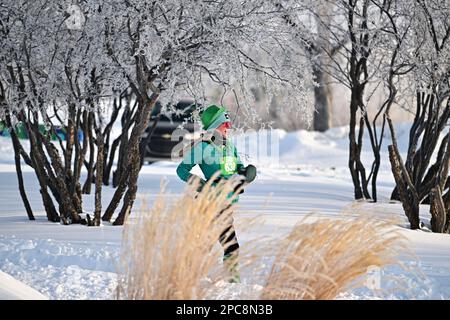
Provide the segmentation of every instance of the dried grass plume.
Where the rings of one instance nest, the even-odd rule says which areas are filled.
[[[140,215],[133,219],[128,219],[124,229],[121,258],[117,291],[117,299],[203,299],[207,289],[201,285],[203,280],[213,273],[217,276],[221,271],[221,258],[223,251],[217,241],[227,222],[231,217],[232,206],[219,215],[218,213],[232,204],[232,198],[227,197],[236,184],[235,181],[222,182],[213,187],[210,183],[206,184],[200,194],[195,191],[200,185],[195,181],[188,185],[186,192],[178,199],[169,198],[163,191],[158,195],[151,210],[141,210]],[[171,200],[175,202],[170,205]]]
[[[261,296],[262,299],[316,299],[320,300],[336,298],[338,294],[354,288],[364,285],[364,276],[370,268],[383,266],[396,263],[398,254],[404,247],[403,237],[395,230],[390,222],[382,221],[361,216],[356,218],[348,217],[344,220],[322,219],[309,223],[304,220],[297,224],[289,235],[283,239]]]

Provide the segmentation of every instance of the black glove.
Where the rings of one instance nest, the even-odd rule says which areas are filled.
[[[239,174],[244,176],[245,177],[245,181],[246,183],[250,183],[255,180],[257,173],[256,167],[253,165],[249,165],[246,167],[244,167],[239,170],[238,171]]]

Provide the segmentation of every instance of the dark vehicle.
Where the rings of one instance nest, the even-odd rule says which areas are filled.
[[[192,100],[181,100],[174,106],[175,113],[168,117],[161,114],[162,105],[158,102],[153,109],[148,127],[142,136],[141,145],[141,163],[152,163],[156,161],[167,160],[171,159],[173,148],[183,140],[184,143],[194,138],[194,123],[192,115],[193,111],[198,107]],[[183,125],[184,135],[180,136],[172,135],[174,131]]]

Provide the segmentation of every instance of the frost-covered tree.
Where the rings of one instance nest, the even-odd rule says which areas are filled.
[[[120,76],[114,69],[109,67],[104,52],[104,44],[98,36],[100,31],[98,6],[93,3],[86,5],[83,12],[64,3],[44,1],[11,1],[1,3],[1,34],[4,45],[1,51],[0,80],[5,93],[2,110],[11,133],[16,154],[16,165],[18,169],[19,189],[24,189],[17,156],[21,155],[27,164],[34,168],[40,184],[43,201],[49,220],[58,222],[61,217],[64,223],[83,222],[79,215],[82,211],[82,192],[80,182],[81,170],[89,148],[91,159],[95,152],[93,145],[94,139],[99,146],[103,142],[96,129],[97,137],[91,134],[92,128],[100,128],[104,116],[98,100],[110,96],[114,89],[112,80]],[[30,153],[27,154],[17,138],[14,129],[18,124],[24,127],[30,140]],[[96,211],[100,203],[101,185],[96,184]],[[64,143],[56,131],[58,127],[63,128],[66,138]],[[80,130],[84,133],[82,142],[78,140]],[[57,139],[59,151],[52,141],[52,137]],[[53,203],[54,199],[59,205],[59,214]],[[22,197],[29,212],[25,193]],[[98,225],[100,214],[96,213]],[[88,188],[91,182],[88,174]],[[51,191],[52,199],[47,190]]]
[[[320,43],[321,53],[330,62],[321,70],[334,81],[346,87],[350,93],[350,100],[348,111],[350,116],[349,129],[349,168],[354,188],[355,199],[368,199],[377,200],[376,180],[380,164],[380,152],[382,140],[382,133],[376,133],[376,122],[381,112],[373,116],[369,114],[367,106],[373,95],[369,88],[376,88],[384,81],[380,66],[386,58],[386,52],[378,49],[383,46],[384,41],[382,35],[386,26],[389,22],[388,17],[376,1],[368,0],[322,0],[313,3],[319,8],[329,5],[328,14],[323,16],[315,14],[315,21],[318,26],[312,36],[311,43]],[[374,159],[370,167],[370,172],[366,173],[366,167],[361,158],[361,153],[364,134],[369,134]],[[394,1],[384,1],[383,7],[391,5]]]
[[[344,33],[337,34],[332,28],[338,24],[342,18],[337,12],[337,0],[306,0],[297,2],[297,6],[301,6],[303,10],[290,10],[283,1],[275,1],[274,6],[284,9],[285,14],[284,19],[287,24],[291,26],[296,35],[303,42],[305,58],[310,63],[314,79],[317,84],[314,88],[314,97],[315,111],[313,116],[312,127],[313,130],[322,132],[328,130],[331,125],[331,117],[332,91],[331,87],[332,82],[331,71],[330,67],[332,63],[331,58],[335,58],[337,54],[349,40],[348,34]]]
[[[322,0],[311,2],[309,13],[314,17],[311,32],[304,40],[312,45],[320,44],[321,52],[330,62],[323,71],[336,82],[348,88],[350,95],[349,113],[350,117],[349,130],[349,167],[356,199],[364,198],[377,201],[377,178],[381,160],[380,154],[387,117],[392,106],[405,107],[400,99],[411,96],[413,85],[404,86],[405,82],[418,84],[418,76],[426,78],[427,87],[435,76],[430,75],[427,55],[435,56],[441,41],[446,38],[446,29],[444,21],[448,20],[448,2],[439,1],[367,0]],[[370,144],[373,154],[373,161],[369,164],[370,171],[360,158],[365,134],[369,137]],[[387,94],[384,102],[379,105],[375,113],[370,114],[368,105],[376,90],[383,88]],[[440,49],[439,68],[445,70],[446,62],[441,53],[449,51]],[[304,25],[305,16],[298,16],[296,20],[298,25]],[[425,44],[423,35],[430,35],[431,46]],[[327,7],[327,14],[321,16],[321,7]],[[381,121],[381,130],[376,127]],[[436,22],[432,19],[440,19],[440,23]]]
[[[388,116],[389,108],[386,113],[389,123],[393,144],[389,146],[389,151],[392,169],[396,183],[392,198],[401,201],[406,215],[409,220],[412,229],[420,228],[419,203],[431,203],[431,227],[434,232],[450,232],[450,196],[448,190],[448,167],[450,152],[448,125],[450,113],[450,4],[445,1],[429,1],[417,0],[412,2],[408,1],[402,2],[403,13],[410,25],[408,36],[401,38],[397,36],[397,50],[392,51],[391,70],[388,84],[390,97],[387,101],[393,101],[399,87],[393,81],[394,77],[407,77],[410,89],[415,95],[416,107],[414,111],[415,117],[410,130],[408,151],[404,163],[398,149],[396,142],[394,128]],[[395,35],[397,29],[391,28]],[[440,139],[443,133],[444,137]]]

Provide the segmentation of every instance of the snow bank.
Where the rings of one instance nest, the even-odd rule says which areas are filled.
[[[17,280],[11,276],[1,271],[0,272],[0,300],[48,300],[48,298],[39,292],[23,283]]]
[[[278,165],[283,167],[301,164],[340,167],[346,167],[348,160],[348,143],[349,126],[333,127],[325,132],[301,130],[290,132],[278,129],[272,131],[272,135],[278,139],[279,149],[279,161]],[[400,152],[406,155],[409,139],[409,130],[412,123],[396,123],[395,128]],[[368,135],[366,134],[363,140],[362,160],[372,160],[373,158],[370,142]],[[381,152],[387,155],[388,150],[387,146],[392,143],[389,130],[386,128],[383,135],[383,142]],[[254,137],[255,134],[250,133],[249,135],[238,136],[237,139],[244,139],[250,137]],[[257,155],[252,153],[250,149],[250,158],[257,159]],[[268,131],[263,130],[259,134],[263,135],[268,134]],[[377,127],[377,133],[380,133],[381,128]]]
[[[88,230],[92,228],[77,226],[58,231],[61,233],[68,233],[80,239],[92,238],[88,241],[51,240],[52,233],[45,224],[35,225],[29,224],[28,231],[39,229],[41,235],[49,239],[39,239],[37,235],[33,235],[33,239],[23,239],[26,233],[27,228],[20,230],[16,229],[17,236],[0,236],[0,269],[38,290],[52,299],[85,299],[89,300],[102,299],[112,299],[116,285],[116,262],[119,254],[120,240],[115,243],[111,243],[103,240],[100,230]],[[113,228],[119,240],[122,228]],[[4,286],[0,278],[0,287]],[[59,227],[55,223],[54,227]]]

